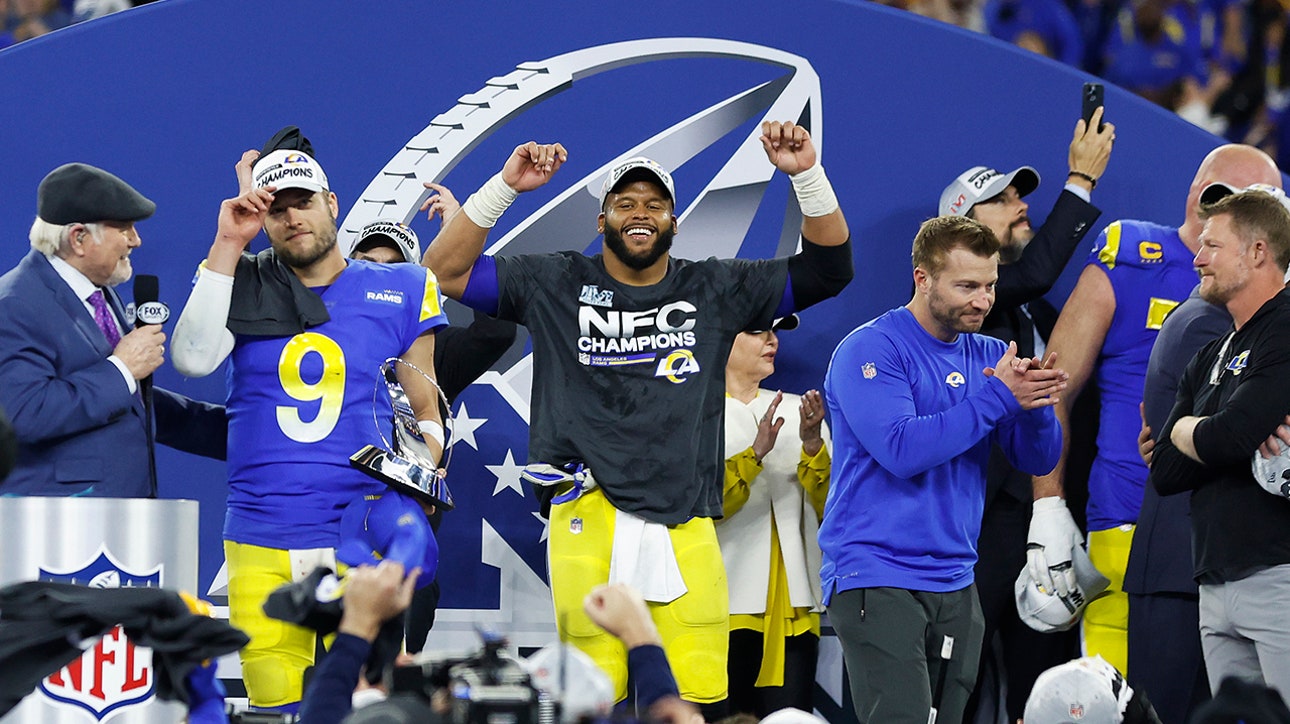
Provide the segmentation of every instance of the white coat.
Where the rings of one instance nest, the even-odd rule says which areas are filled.
[[[731,614],[764,614],[769,586],[771,517],[773,513],[785,566],[792,606],[823,611],[820,578],[821,554],[817,539],[819,520],[797,477],[797,467],[803,450],[799,435],[800,395],[785,393],[775,415],[785,418],[775,446],[762,460],[763,470],[750,485],[749,499],[738,512],[717,522],[716,530],[727,572]],[[730,457],[750,448],[756,435],[758,422],[774,400],[775,392],[762,389],[749,405],[727,395],[725,417],[725,454]],[[831,453],[831,445],[827,425],[822,425],[821,434]]]

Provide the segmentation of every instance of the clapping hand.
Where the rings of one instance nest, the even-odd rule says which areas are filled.
[[[802,397],[799,409],[800,414],[799,435],[802,442],[803,450],[807,455],[812,457],[818,453],[823,444],[821,430],[824,419],[824,405],[822,397],[818,390],[808,390]]]
[[[771,404],[759,420],[757,432],[752,447],[756,461],[760,464],[763,459],[775,446],[779,432],[784,423],[784,417],[775,418],[777,409],[783,398],[783,392],[777,392]]]

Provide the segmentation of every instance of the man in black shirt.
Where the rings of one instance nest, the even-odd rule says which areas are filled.
[[[1267,495],[1250,474],[1250,456],[1282,421],[1290,402],[1290,301],[1283,279],[1290,256],[1290,214],[1279,191],[1255,191],[1232,194],[1200,212],[1206,222],[1196,260],[1202,299],[1224,306],[1234,319],[1229,332],[1205,346],[1190,362],[1180,383],[1176,404],[1159,436],[1151,465],[1150,482],[1162,496],[1191,491],[1192,545],[1199,591],[1201,641],[1212,690],[1228,675],[1261,682],[1283,691],[1290,691],[1290,624],[1280,612],[1290,589],[1290,501]]]
[[[722,513],[724,369],[735,335],[744,330],[768,328],[774,318],[835,296],[851,280],[853,265],[846,222],[806,128],[790,122],[765,122],[760,140],[769,162],[789,176],[801,213],[802,252],[782,259],[689,261],[670,255],[678,227],[677,196],[670,172],[651,159],[635,158],[615,163],[601,189],[597,228],[604,236],[601,253],[481,255],[488,231],[519,194],[542,187],[568,158],[563,145],[529,143],[516,148],[503,167],[448,220],[422,261],[434,271],[444,292],[472,307],[527,326],[534,344],[529,461],[569,473],[567,480],[539,469],[525,479],[548,481],[550,578],[561,638],[581,648],[611,675],[619,699],[626,697],[626,650],[587,618],[581,603],[591,589],[612,579],[633,584],[651,605],[683,699],[719,710],[727,694],[728,589],[712,520]]]

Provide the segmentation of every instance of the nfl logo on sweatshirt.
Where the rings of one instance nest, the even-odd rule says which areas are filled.
[[[155,682],[151,649],[137,646],[126,637],[119,625],[88,647],[80,657],[42,681],[38,689],[42,695],[59,704],[82,709],[99,721],[126,707],[146,701],[153,695]],[[157,587],[161,582],[161,566],[146,572],[127,571],[104,547],[100,547],[97,556],[80,568],[72,571],[53,571],[40,568],[39,579],[43,581],[77,584],[100,588]]]

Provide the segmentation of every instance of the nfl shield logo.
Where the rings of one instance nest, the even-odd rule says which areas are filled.
[[[865,379],[874,379],[876,376],[876,369],[875,364],[871,362],[867,362],[862,365],[862,372]]]
[[[580,534],[583,530],[583,519],[575,517],[570,520],[570,532],[575,535]]]
[[[91,646],[79,658],[41,682],[38,691],[53,701],[82,708],[101,721],[117,710],[149,699],[154,693],[154,675],[151,649],[135,646],[125,635],[120,627],[116,627]],[[109,551],[101,546],[95,558],[77,570],[63,572],[40,569],[38,579],[45,581],[78,584],[96,588],[155,587],[161,584],[161,566],[143,573],[129,572],[118,563]]]
[[[1083,705],[1079,703],[1070,704],[1069,713],[1072,718],[1077,720],[1084,718],[1085,710]]]

